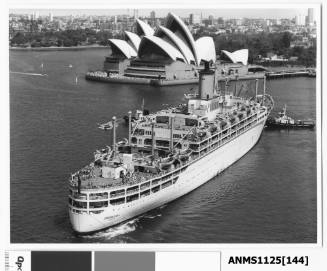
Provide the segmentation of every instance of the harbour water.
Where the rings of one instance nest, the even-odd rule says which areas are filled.
[[[89,162],[93,156],[93,151],[111,143],[111,133],[98,130],[96,123],[108,121],[113,115],[124,116],[128,110],[140,108],[144,97],[146,108],[152,111],[160,109],[165,105],[181,103],[185,92],[193,91],[195,85],[156,88],[150,86],[109,84],[85,81],[84,76],[86,71],[100,68],[108,49],[91,49],[71,51],[10,51],[10,58],[10,164],[11,176],[10,183],[11,241],[15,243],[79,243],[83,242],[118,243],[124,242],[141,243],[315,243],[317,236],[316,130],[264,131],[259,142],[249,153],[218,176],[189,194],[167,205],[105,231],[85,236],[78,236],[72,231],[67,212],[68,192],[67,179],[70,174]],[[266,82],[269,92],[275,99],[275,114],[286,102],[289,115],[295,119],[316,118],[315,78],[300,77]],[[128,128],[123,124],[118,127],[118,136],[124,137]]]

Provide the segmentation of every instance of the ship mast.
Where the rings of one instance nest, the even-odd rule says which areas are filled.
[[[128,140],[130,147],[131,145],[131,124],[132,126],[131,121],[131,116],[132,112],[130,111],[128,111]]]
[[[224,112],[224,107],[226,99],[226,94],[228,87],[228,80],[226,77],[225,82],[225,84],[223,90],[224,88],[223,99],[222,108],[222,112]]]
[[[174,118],[172,117],[170,117],[170,151],[173,152],[173,126]]]
[[[234,95],[232,96],[236,96],[237,90],[237,85],[238,77],[236,76],[235,80],[234,83],[235,81],[234,90]]]
[[[263,88],[263,94],[262,105],[264,105],[264,101],[266,92],[266,76],[264,76],[264,78],[263,85],[264,83]]]
[[[255,79],[255,102],[257,102],[258,88],[258,79]]]
[[[154,131],[154,121],[152,121],[151,125],[151,129],[152,143],[152,147],[151,152],[152,150],[152,155],[154,155],[155,150],[154,145],[155,147],[155,141],[154,143],[155,138]]]
[[[116,117],[114,116],[112,117],[113,127],[113,158],[115,158],[116,152]]]
[[[142,115],[144,112],[144,97],[142,100],[142,105],[141,110],[142,108]]]

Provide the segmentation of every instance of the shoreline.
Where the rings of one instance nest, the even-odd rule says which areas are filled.
[[[86,46],[80,46],[62,47],[53,47],[55,46],[49,47],[9,47],[9,50],[16,51],[55,51],[74,50],[78,50],[97,49],[107,49],[111,48],[109,46],[93,45],[88,45]]]

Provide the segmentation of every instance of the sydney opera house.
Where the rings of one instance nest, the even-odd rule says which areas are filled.
[[[169,13],[166,19],[165,26],[159,26],[155,31],[146,23],[138,19],[136,21],[136,34],[125,30],[125,40],[113,39],[109,40],[112,52],[110,56],[106,57],[104,64],[104,70],[109,74],[117,73],[126,77],[131,77],[149,79],[179,80],[197,78],[198,74],[198,70],[202,62],[206,61],[214,63],[216,60],[216,53],[214,43],[212,37],[202,37],[195,41],[191,33],[188,28],[180,18],[173,13]]]
[[[206,62],[216,66],[216,73],[221,75],[219,79],[225,80],[227,76],[239,76],[248,72],[247,64],[248,60],[248,49],[239,50],[231,53],[225,50],[220,51],[221,57],[219,65],[217,66],[215,45],[212,37],[201,37],[195,41],[188,28],[180,18],[173,13],[169,13],[166,19],[164,26],[158,26],[155,31],[146,23],[138,19],[136,20],[135,29],[135,33],[127,31],[124,32],[124,40],[120,39],[110,39],[111,55],[105,58],[103,71],[99,72],[91,72],[86,75],[87,79],[111,82],[132,83],[163,85],[191,83],[197,83],[199,71],[203,68],[203,63]]]

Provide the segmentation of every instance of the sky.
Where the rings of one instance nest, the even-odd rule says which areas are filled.
[[[233,18],[268,18],[273,19],[288,18],[292,19],[299,14],[307,15],[307,9],[289,9],[284,8],[278,9],[274,8],[266,9],[268,8],[255,9],[257,8],[236,9],[227,8],[221,9],[151,9],[138,9],[138,13],[139,17],[148,16],[152,10],[154,10],[156,14],[156,17],[165,17],[170,10],[181,17],[188,17],[192,13],[201,15],[205,18],[212,14],[214,17]],[[47,15],[51,12],[54,16],[71,15],[108,15],[106,16],[125,14],[133,15],[133,9],[79,9],[81,10],[75,9],[11,9],[9,13],[24,14],[31,14],[35,11],[39,12],[40,15]]]

